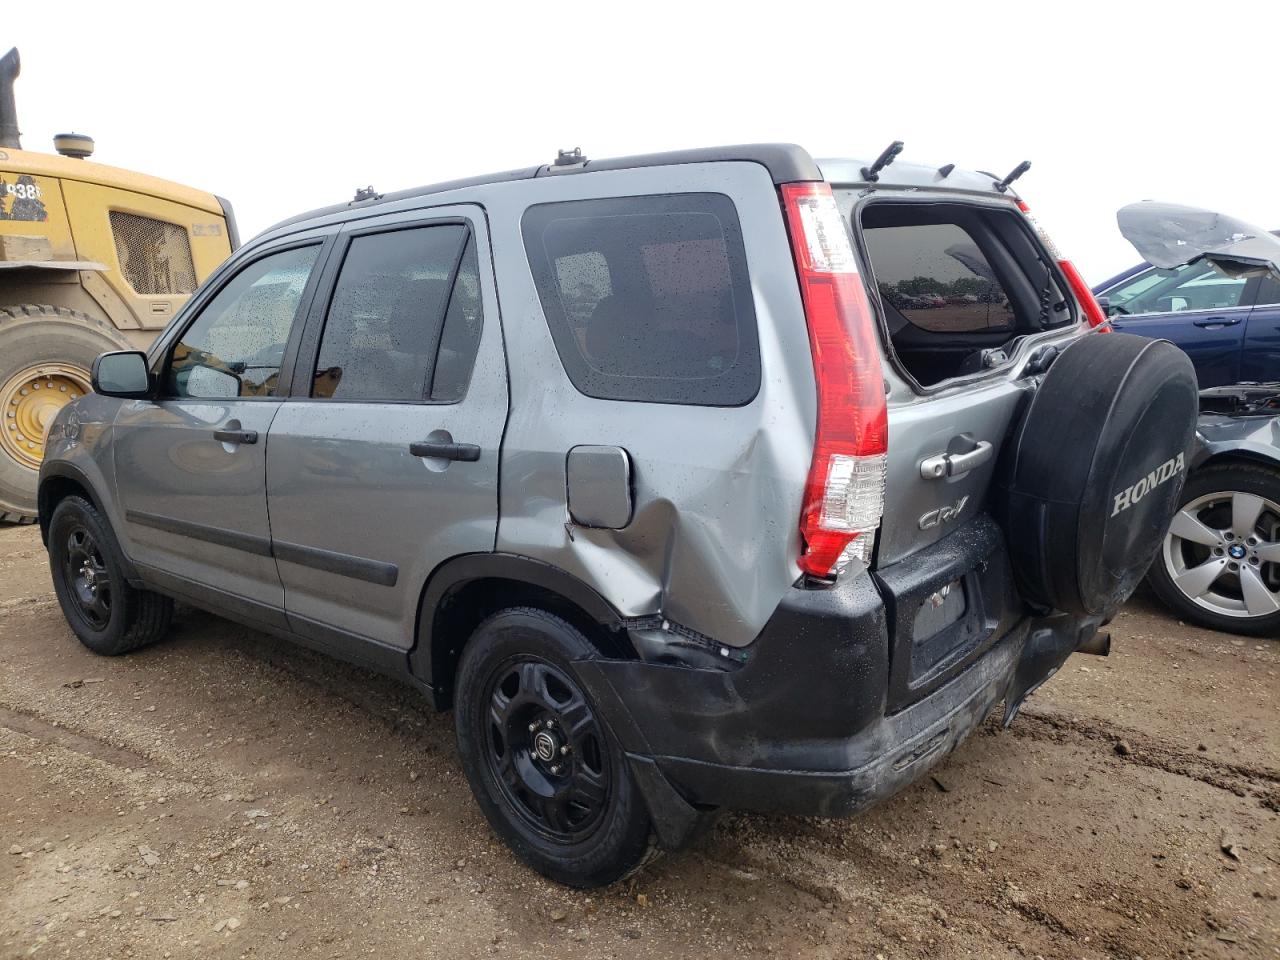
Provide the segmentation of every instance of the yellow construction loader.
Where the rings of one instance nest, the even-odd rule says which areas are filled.
[[[30,522],[36,515],[36,484],[47,429],[60,407],[89,389],[90,367],[98,353],[116,349],[145,349],[197,287],[238,245],[231,205],[215,195],[146,175],[89,162],[94,142],[87,136],[65,133],[54,138],[55,155],[22,150],[12,87],[21,67],[16,48],[0,58],[0,521]]]

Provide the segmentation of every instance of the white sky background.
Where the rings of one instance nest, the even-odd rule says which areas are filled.
[[[873,157],[894,138],[905,141],[904,159],[1005,172],[1026,158],[1034,165],[1018,185],[1037,217],[1093,284],[1139,259],[1115,227],[1115,209],[1138,199],[1159,199],[1218,209],[1268,228],[1280,228],[1280,124],[1275,115],[1280,14],[1279,0],[1213,3],[865,2],[782,4],[633,2],[435,3],[169,3],[59,3],[56,15],[4,16],[0,50],[17,45],[24,61],[16,95],[25,148],[50,151],[53,133],[75,129],[97,139],[97,160],[205,188],[233,201],[244,238],[295,212],[350,199],[356,187],[371,183],[381,191],[551,161],[558,147],[581,146],[590,158],[747,141],[793,141],[822,156]]]

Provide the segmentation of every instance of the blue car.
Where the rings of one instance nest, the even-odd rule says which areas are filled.
[[[1167,269],[1144,262],[1096,286],[1093,291],[1102,301],[1115,330],[1157,339],[1166,339],[1180,346],[1192,359],[1202,388],[1249,382],[1280,381],[1280,282],[1275,275],[1228,275],[1204,258]]]

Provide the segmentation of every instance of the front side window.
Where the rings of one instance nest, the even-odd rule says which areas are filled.
[[[1105,292],[1110,302],[1109,313],[1118,316],[1172,313],[1186,311],[1224,309],[1241,306],[1248,279],[1227,277],[1207,263],[1197,262],[1168,270],[1155,268],[1145,271]]]
[[[744,405],[758,393],[761,373],[755,315],[740,225],[732,200],[721,194],[677,194],[563,202],[530,207],[522,221],[522,234],[539,298],[561,361],[574,386],[585,395],[604,399],[720,406]]]
[[[247,265],[207,303],[176,344],[168,360],[163,379],[168,396],[216,399],[274,396],[285,347],[320,247],[316,244],[270,254]]]
[[[357,236],[350,243],[330,302],[314,373],[312,397],[342,400],[393,401],[458,400],[468,380],[480,329],[480,296],[474,244],[465,225],[445,224]],[[437,355],[446,356],[438,392],[434,383]]]

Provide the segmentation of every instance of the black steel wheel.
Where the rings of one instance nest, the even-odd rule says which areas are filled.
[[[92,504],[80,496],[69,496],[58,502],[49,521],[47,540],[50,566],[56,595],[67,622],[81,643],[98,654],[115,656],[161,639],[167,631],[173,615],[173,602],[169,598],[131,586],[126,579],[126,562],[109,525]]]
[[[532,828],[554,842],[571,843],[585,839],[597,827],[606,810],[610,792],[609,758],[602,729],[579,687],[561,669],[537,657],[513,657],[495,666],[488,681],[489,721],[486,760],[508,803]]]
[[[113,587],[111,574],[103,557],[101,549],[90,530],[80,521],[71,525],[61,550],[63,579],[70,587],[73,600],[72,610],[91,631],[104,631],[110,622]]]
[[[463,650],[456,681],[455,722],[459,751],[475,797],[495,830],[527,864],[553,880],[580,888],[602,886],[627,876],[646,860],[654,849],[651,819],[627,762],[602,717],[574,674],[573,663],[600,655],[582,633],[560,618],[535,608],[517,608],[497,613],[480,625]]]

